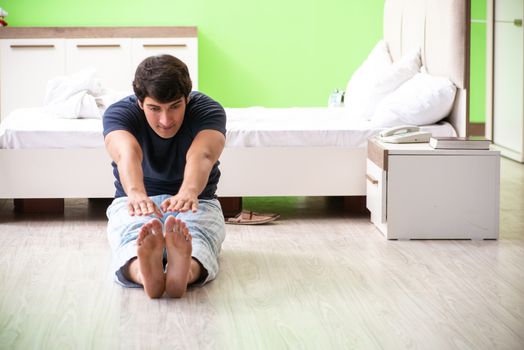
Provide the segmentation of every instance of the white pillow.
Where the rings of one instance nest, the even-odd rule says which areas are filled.
[[[380,40],[371,51],[366,59],[357,69],[352,75],[348,82],[345,90],[344,103],[344,107],[351,108],[358,100],[358,95],[361,87],[367,85],[370,75],[374,75],[378,71],[386,70],[393,63],[386,44],[383,40]],[[357,115],[357,112],[352,113]]]
[[[421,65],[419,49],[411,51],[396,62],[392,64],[385,42],[381,40],[372,51],[366,60],[355,72],[352,76],[347,85],[344,99],[344,103],[348,110],[348,114],[352,117],[370,120],[379,102],[404,82],[412,77],[418,72]]]
[[[456,92],[456,87],[448,78],[431,76],[423,70],[419,73],[403,84],[396,90],[390,94],[379,103],[373,115],[372,122],[373,126],[388,127],[404,124],[423,125],[433,124],[448,116],[452,108]]]

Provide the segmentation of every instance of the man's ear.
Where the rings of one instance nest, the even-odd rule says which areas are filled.
[[[141,109],[144,110],[143,105],[143,103],[139,100],[137,99],[138,104]]]

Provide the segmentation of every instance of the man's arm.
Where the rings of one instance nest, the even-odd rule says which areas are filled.
[[[106,149],[117,166],[122,186],[128,197],[128,210],[130,215],[150,215],[155,214],[161,217],[163,216],[159,209],[147,195],[143,180],[143,173],[141,164],[143,155],[141,148],[134,136],[129,132],[122,130],[116,130],[109,133],[105,138]]]
[[[167,211],[179,211],[184,212],[188,210],[196,211],[198,207],[198,196],[204,189],[207,184],[210,173],[214,165],[218,160],[223,150],[225,143],[225,137],[220,131],[207,129],[201,131],[197,134],[190,147],[186,156],[186,164],[184,172],[184,179],[178,194],[163,202],[161,206],[162,210]]]

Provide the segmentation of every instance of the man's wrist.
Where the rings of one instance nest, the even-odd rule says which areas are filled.
[[[197,188],[189,186],[182,186],[179,191],[179,193],[183,193],[189,195],[197,197],[200,193]]]
[[[147,194],[144,189],[136,188],[132,188],[127,191],[128,197],[134,196],[147,195]]]

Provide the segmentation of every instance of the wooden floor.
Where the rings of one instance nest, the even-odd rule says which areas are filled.
[[[221,272],[215,281],[201,289],[193,289],[181,300],[149,300],[141,289],[124,289],[113,283],[109,275],[110,253],[105,234],[105,203],[67,199],[65,214],[60,216],[14,215],[12,201],[0,200],[0,349],[370,349],[524,349],[524,165],[503,159],[501,193],[501,238],[497,241],[388,241],[370,224],[367,216],[344,213],[337,199],[316,198],[246,199],[244,206],[252,209],[277,211],[283,216],[274,224],[262,226],[227,226],[227,236],[221,256]]]

